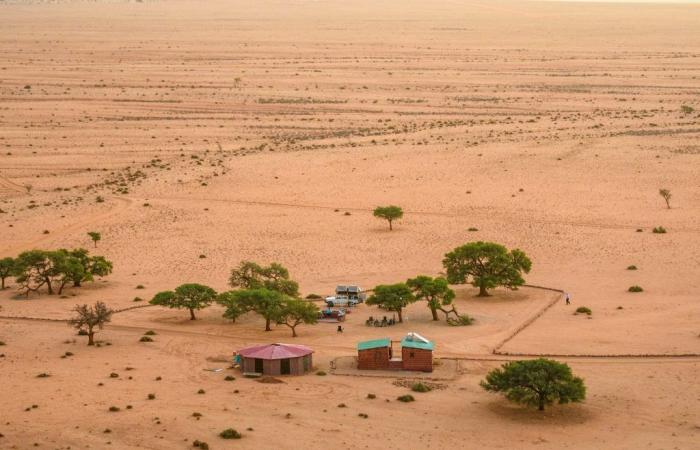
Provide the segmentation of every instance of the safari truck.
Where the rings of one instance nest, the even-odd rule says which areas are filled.
[[[330,307],[339,306],[355,306],[360,303],[363,303],[366,298],[366,296],[360,287],[355,285],[337,285],[334,296],[326,297],[325,300],[326,304]]]

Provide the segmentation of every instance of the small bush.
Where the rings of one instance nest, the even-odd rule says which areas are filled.
[[[145,289],[145,288],[144,286],[139,284],[139,285],[136,286],[136,289]]]
[[[133,302],[139,302],[143,301],[143,299],[137,296],[138,297],[134,297]]]
[[[474,319],[470,317],[467,315],[461,315],[456,318],[450,317],[449,316],[446,320],[447,324],[451,326],[467,326],[472,324],[474,320]]]
[[[319,376],[323,376],[327,375],[325,371],[321,370],[320,370],[316,372],[316,375]]]
[[[474,227],[472,227],[468,228],[468,231],[471,232],[475,232],[479,231],[478,228]]]
[[[636,293],[641,292],[643,292],[643,288],[642,287],[637,285],[634,285],[628,288],[628,292]]]
[[[342,403],[341,403],[336,406],[339,408],[346,408],[347,406],[346,404]]]
[[[694,108],[693,108],[690,106],[686,105],[682,105],[681,107],[681,111],[685,114],[689,114],[693,112],[694,112]]]
[[[89,333],[85,330],[83,329],[79,329],[77,333],[78,336],[87,336],[88,334]]]
[[[313,293],[306,296],[306,299],[311,300],[315,300],[320,299],[323,297],[317,294],[315,294]]]
[[[234,381],[235,379],[235,377],[231,375],[229,375],[224,378],[225,381]]]
[[[197,392],[197,394],[205,394],[205,390],[203,389],[199,389]]]
[[[152,336],[158,334],[152,330],[149,330],[145,332],[144,335],[148,336]]]
[[[41,373],[36,376],[38,378],[46,378],[50,377],[50,374],[46,373]]]
[[[140,338],[140,342],[153,342],[153,339],[151,337],[147,336],[143,336]]]
[[[585,314],[590,316],[592,314],[592,310],[590,308],[583,306],[581,306],[577,308],[574,314]]]
[[[667,231],[663,226],[660,226],[656,227],[651,231],[655,234],[663,234],[667,233]]]
[[[415,401],[415,399],[412,395],[408,394],[406,395],[404,395],[397,397],[397,400],[403,402],[411,402]]]
[[[198,419],[202,417],[202,414],[198,412],[193,412],[192,415],[192,417],[194,417]]]
[[[116,412],[120,411],[120,408],[116,406],[110,406],[109,409],[110,412]]]
[[[369,399],[376,399],[376,395],[375,394],[369,393],[366,398]]]
[[[432,389],[431,387],[421,382],[417,382],[412,385],[411,388],[412,391],[417,392],[423,393],[431,391]]]
[[[637,266],[635,265],[631,265],[627,267],[627,270],[637,270]]]
[[[358,416],[362,418],[367,419],[368,417],[369,416],[365,413],[359,413]]]
[[[7,344],[3,341],[0,341],[0,346],[4,346]]]
[[[147,397],[150,400],[154,400],[156,397],[156,395],[152,393],[149,393]]]
[[[223,431],[219,434],[220,437],[224,439],[239,439],[243,436],[233,428],[230,428]]]
[[[205,442],[197,440],[193,441],[193,446],[202,450],[209,450],[209,445]]]

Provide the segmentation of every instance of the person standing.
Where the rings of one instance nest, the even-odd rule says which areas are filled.
[[[565,297],[566,305],[570,305],[570,296],[568,292],[566,294],[565,292]]]

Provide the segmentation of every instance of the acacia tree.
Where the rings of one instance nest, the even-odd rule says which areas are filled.
[[[250,261],[242,261],[237,268],[232,269],[229,279],[229,285],[233,287],[238,287],[244,289],[258,289],[263,288],[279,292],[292,297],[299,297],[299,287],[297,282],[290,279],[289,272],[285,267],[278,263],[273,263],[266,267]]]
[[[190,313],[190,320],[196,320],[194,310],[200,310],[208,306],[216,299],[217,295],[215,290],[207,286],[194,283],[189,284],[184,284],[178,287],[173,291],[164,291],[155,295],[149,304],[165,306],[169,308],[182,309],[188,309]]]
[[[423,300],[427,301],[429,307],[434,321],[439,321],[438,310],[443,311],[447,316],[448,312],[442,307],[451,305],[455,297],[454,291],[450,289],[447,280],[441,277],[434,278],[424,275],[420,275],[412,279],[407,280],[406,285],[412,289],[417,300]]]
[[[76,305],[73,311],[77,314],[67,322],[69,325],[79,330],[85,330],[87,333],[89,346],[94,345],[94,341],[95,327],[102,329],[106,323],[110,322],[113,311],[107,307],[104,303],[97,301],[93,307],[86,304],[80,305]]]
[[[541,358],[534,360],[527,360],[508,362],[500,368],[492,370],[480,384],[486,391],[503,393],[508,400],[530,406],[537,406],[540,411],[544,410],[545,406],[557,401],[560,405],[572,402],[579,402],[585,399],[586,389],[582,378],[573,376],[572,372],[568,365],[552,360]]]
[[[46,251],[40,250],[32,250],[21,253],[15,261],[16,281],[19,285],[19,290],[23,292],[28,297],[31,292],[36,292],[46,284],[49,295],[54,294],[53,287],[56,281],[60,278],[61,274],[59,270],[61,255],[57,252]]]
[[[283,324],[292,329],[292,337],[297,337],[296,328],[299,324],[313,324],[317,323],[318,319],[319,308],[313,303],[301,300],[300,299],[288,298],[283,301],[279,311],[278,311],[276,319],[277,324]]]
[[[265,288],[258,288],[256,289],[245,289],[231,292],[226,301],[229,303],[223,317],[234,318],[249,311],[259,314],[266,320],[265,331],[271,331],[271,323],[278,318],[284,303],[289,297],[278,291]]]
[[[443,263],[447,273],[447,281],[451,284],[463,284],[469,282],[480,289],[479,296],[488,296],[488,290],[500,286],[512,289],[516,289],[525,282],[521,273],[529,273],[532,263],[525,253],[518,249],[508,251],[504,246],[495,243],[479,241],[461,246],[446,254]]]
[[[379,285],[374,288],[373,293],[366,301],[366,305],[375,305],[383,309],[397,313],[399,318],[399,323],[403,322],[402,312],[403,308],[416,301],[413,291],[404,282],[390,285]]]
[[[670,204],[670,200],[672,196],[670,190],[666,189],[660,189],[659,191],[659,195],[665,200],[668,209],[671,209]]]
[[[14,259],[10,257],[0,259],[0,289],[4,290],[6,287],[5,283],[5,279],[16,274],[16,264]]]
[[[87,233],[89,237],[90,237],[94,244],[94,247],[97,248],[97,242],[101,240],[101,233],[93,231],[91,231]]]
[[[236,293],[237,291],[226,291],[218,295],[215,301],[226,309],[225,310],[222,317],[229,319],[235,324],[237,318],[248,312],[244,305],[240,302]]]
[[[391,205],[389,206],[381,206],[374,208],[373,215],[378,218],[383,219],[388,221],[390,230],[393,230],[393,221],[399,219],[403,217],[403,212],[402,208],[398,206]]]

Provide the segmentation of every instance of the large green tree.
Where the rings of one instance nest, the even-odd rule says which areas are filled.
[[[492,370],[480,384],[486,391],[503,393],[508,400],[530,406],[537,406],[539,410],[544,410],[545,406],[557,401],[560,405],[572,402],[579,402],[585,399],[586,389],[582,378],[573,375],[569,365],[552,360],[541,358],[534,360],[527,360],[508,362],[500,368]]]
[[[510,251],[500,244],[478,241],[461,246],[446,254],[443,263],[446,270],[448,282],[452,284],[463,284],[469,282],[474,286],[479,288],[479,296],[488,296],[488,290],[500,286],[515,289],[525,283],[521,273],[529,273],[532,263],[525,253],[518,249]]]
[[[413,291],[404,282],[390,285],[379,285],[374,288],[373,293],[366,301],[366,305],[375,305],[386,310],[398,313],[399,322],[403,322],[403,308],[416,301]]]
[[[194,283],[189,284],[184,284],[178,287],[173,291],[164,291],[156,294],[150,302],[151,304],[164,306],[169,308],[182,309],[188,309],[190,313],[190,320],[196,320],[194,311],[203,309],[207,307],[216,299],[217,295],[215,290],[207,286]]]
[[[374,208],[373,215],[378,218],[383,219],[388,221],[390,230],[393,230],[393,221],[397,220],[402,218],[404,213],[401,207],[393,205],[387,206],[381,206]]]
[[[62,276],[60,268],[63,257],[61,252],[38,250],[32,250],[21,253],[15,260],[16,280],[19,285],[19,289],[28,297],[31,292],[36,292],[44,286],[46,286],[49,294],[54,294],[54,286]]]
[[[447,312],[443,307],[451,305],[455,297],[454,291],[450,289],[447,280],[441,277],[434,278],[424,275],[420,275],[406,281],[407,286],[412,289],[417,300],[423,300],[427,301],[428,306],[431,311],[433,321],[439,321],[438,310],[443,311],[447,316]]]
[[[94,341],[95,327],[102,329],[106,323],[110,322],[113,311],[107,307],[104,303],[97,301],[93,307],[86,304],[80,305],[76,305],[74,309],[75,316],[68,321],[68,325],[80,330],[84,330],[88,336],[88,346],[94,345]]]
[[[11,276],[15,275],[16,271],[16,264],[14,259],[10,257],[0,259],[0,289],[6,289],[5,280]]]
[[[242,261],[239,266],[233,269],[229,278],[229,285],[235,288],[250,289],[257,289],[264,288],[270,290],[277,291],[288,296],[295,297],[299,297],[299,287],[297,282],[290,279],[288,270],[282,265],[277,263],[273,263],[268,266],[262,266],[254,262],[248,261]]]
[[[284,302],[288,300],[288,296],[278,291],[264,288],[244,289],[230,292],[224,300],[227,302],[224,317],[236,319],[235,318],[248,311],[252,311],[262,316],[265,320],[265,331],[271,331],[271,325],[272,321],[276,321],[282,309]]]
[[[276,321],[279,324],[283,324],[292,329],[292,337],[296,337],[296,327],[301,324],[313,324],[317,323],[318,319],[319,308],[313,303],[299,299],[292,298],[288,298],[283,301],[277,314]]]

